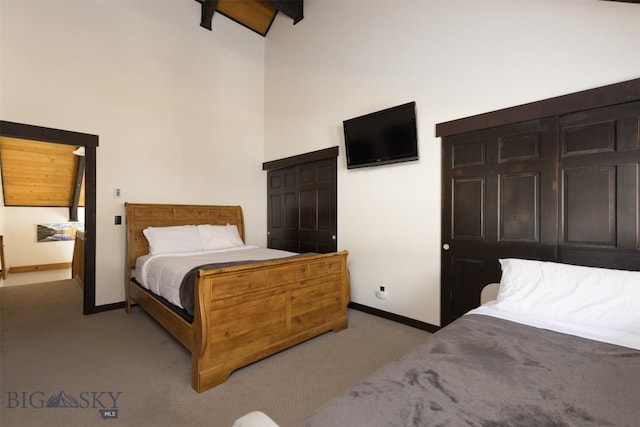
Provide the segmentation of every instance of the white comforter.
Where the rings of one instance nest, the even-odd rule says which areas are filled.
[[[175,253],[142,256],[137,259],[134,276],[141,285],[155,294],[159,295],[178,307],[184,308],[180,302],[179,290],[183,278],[192,268],[202,265],[213,263],[222,263],[253,260],[257,261],[282,258],[297,255],[296,253],[247,245],[248,246],[237,247],[215,251]]]

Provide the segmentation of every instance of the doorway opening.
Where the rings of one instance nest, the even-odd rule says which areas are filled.
[[[18,123],[6,121],[0,121],[0,136],[14,138],[18,140],[47,142],[70,145],[84,148],[84,195],[85,201],[84,224],[84,252],[83,271],[84,275],[83,298],[83,314],[89,314],[103,310],[96,309],[95,298],[95,252],[96,246],[95,242],[96,230],[96,151],[99,137],[95,135]]]

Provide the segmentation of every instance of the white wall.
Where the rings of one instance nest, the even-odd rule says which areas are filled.
[[[248,243],[265,245],[266,213],[265,175],[262,170],[264,114],[264,38],[218,14],[214,17],[212,33],[200,27],[200,3],[188,0],[122,1],[88,0],[0,0],[0,117],[4,120],[100,135],[97,153],[97,200],[96,305],[107,304],[124,300],[124,226],[114,226],[114,215],[124,215],[123,202],[238,204],[244,208]],[[115,199],[112,192],[115,187],[122,189],[122,198]]]
[[[429,323],[440,324],[440,140],[434,136],[436,123],[640,77],[638,45],[640,38],[640,5],[592,0],[455,1],[449,0],[344,1],[306,0],[304,20],[293,27],[288,18],[278,15],[266,42],[265,157],[267,161],[338,145],[341,151],[338,175],[338,248],[349,250],[353,301]],[[367,169],[347,170],[345,165],[342,120],[414,100],[417,104],[420,161]],[[374,290],[385,284],[389,295],[385,301],[375,299]]]
[[[72,261],[74,241],[37,242],[37,224],[64,223],[69,222],[69,208],[15,207],[4,207],[3,211],[7,226],[4,231],[5,260],[7,269],[13,267],[44,264],[63,263],[68,263]],[[78,208],[78,217],[82,223],[84,216],[84,208]]]

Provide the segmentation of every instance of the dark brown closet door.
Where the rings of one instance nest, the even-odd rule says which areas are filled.
[[[296,252],[313,252],[322,253],[335,252],[337,248],[337,167],[336,157],[318,161],[306,163],[289,168],[270,170],[267,175],[268,185],[268,247]]]
[[[560,118],[560,243],[558,260],[567,263],[625,269],[640,270],[640,202],[639,198],[640,168],[640,102],[635,102],[565,115]]]
[[[515,257],[534,259],[554,259],[557,242],[557,131],[555,118],[531,121],[450,136],[443,139],[443,185],[441,272],[441,326],[445,325],[479,305],[481,289],[488,283],[498,282],[501,274],[498,258]]]
[[[337,169],[336,158],[311,163],[299,165],[299,252],[307,252],[328,253],[337,251]]]
[[[267,243],[269,248],[298,252],[298,223],[299,190],[297,174],[298,174],[296,167],[281,169],[269,171],[267,175],[267,179],[268,187],[267,191],[268,203],[267,211],[268,241]]]

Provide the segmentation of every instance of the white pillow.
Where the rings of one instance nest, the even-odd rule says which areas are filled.
[[[539,319],[560,321],[589,326],[593,326],[640,334],[640,272],[578,266],[548,262],[514,259],[501,259],[502,277],[495,307],[506,312],[530,315]]]
[[[152,255],[158,254],[180,252],[189,252],[202,250],[202,242],[196,226],[192,225],[186,225],[182,226],[154,227],[148,227],[142,231],[149,244],[149,250]]]
[[[202,245],[204,250],[214,250],[231,248],[235,247],[244,246],[242,239],[239,234],[237,226],[228,224],[223,226],[219,225],[208,225],[198,225],[197,228],[201,239]]]

